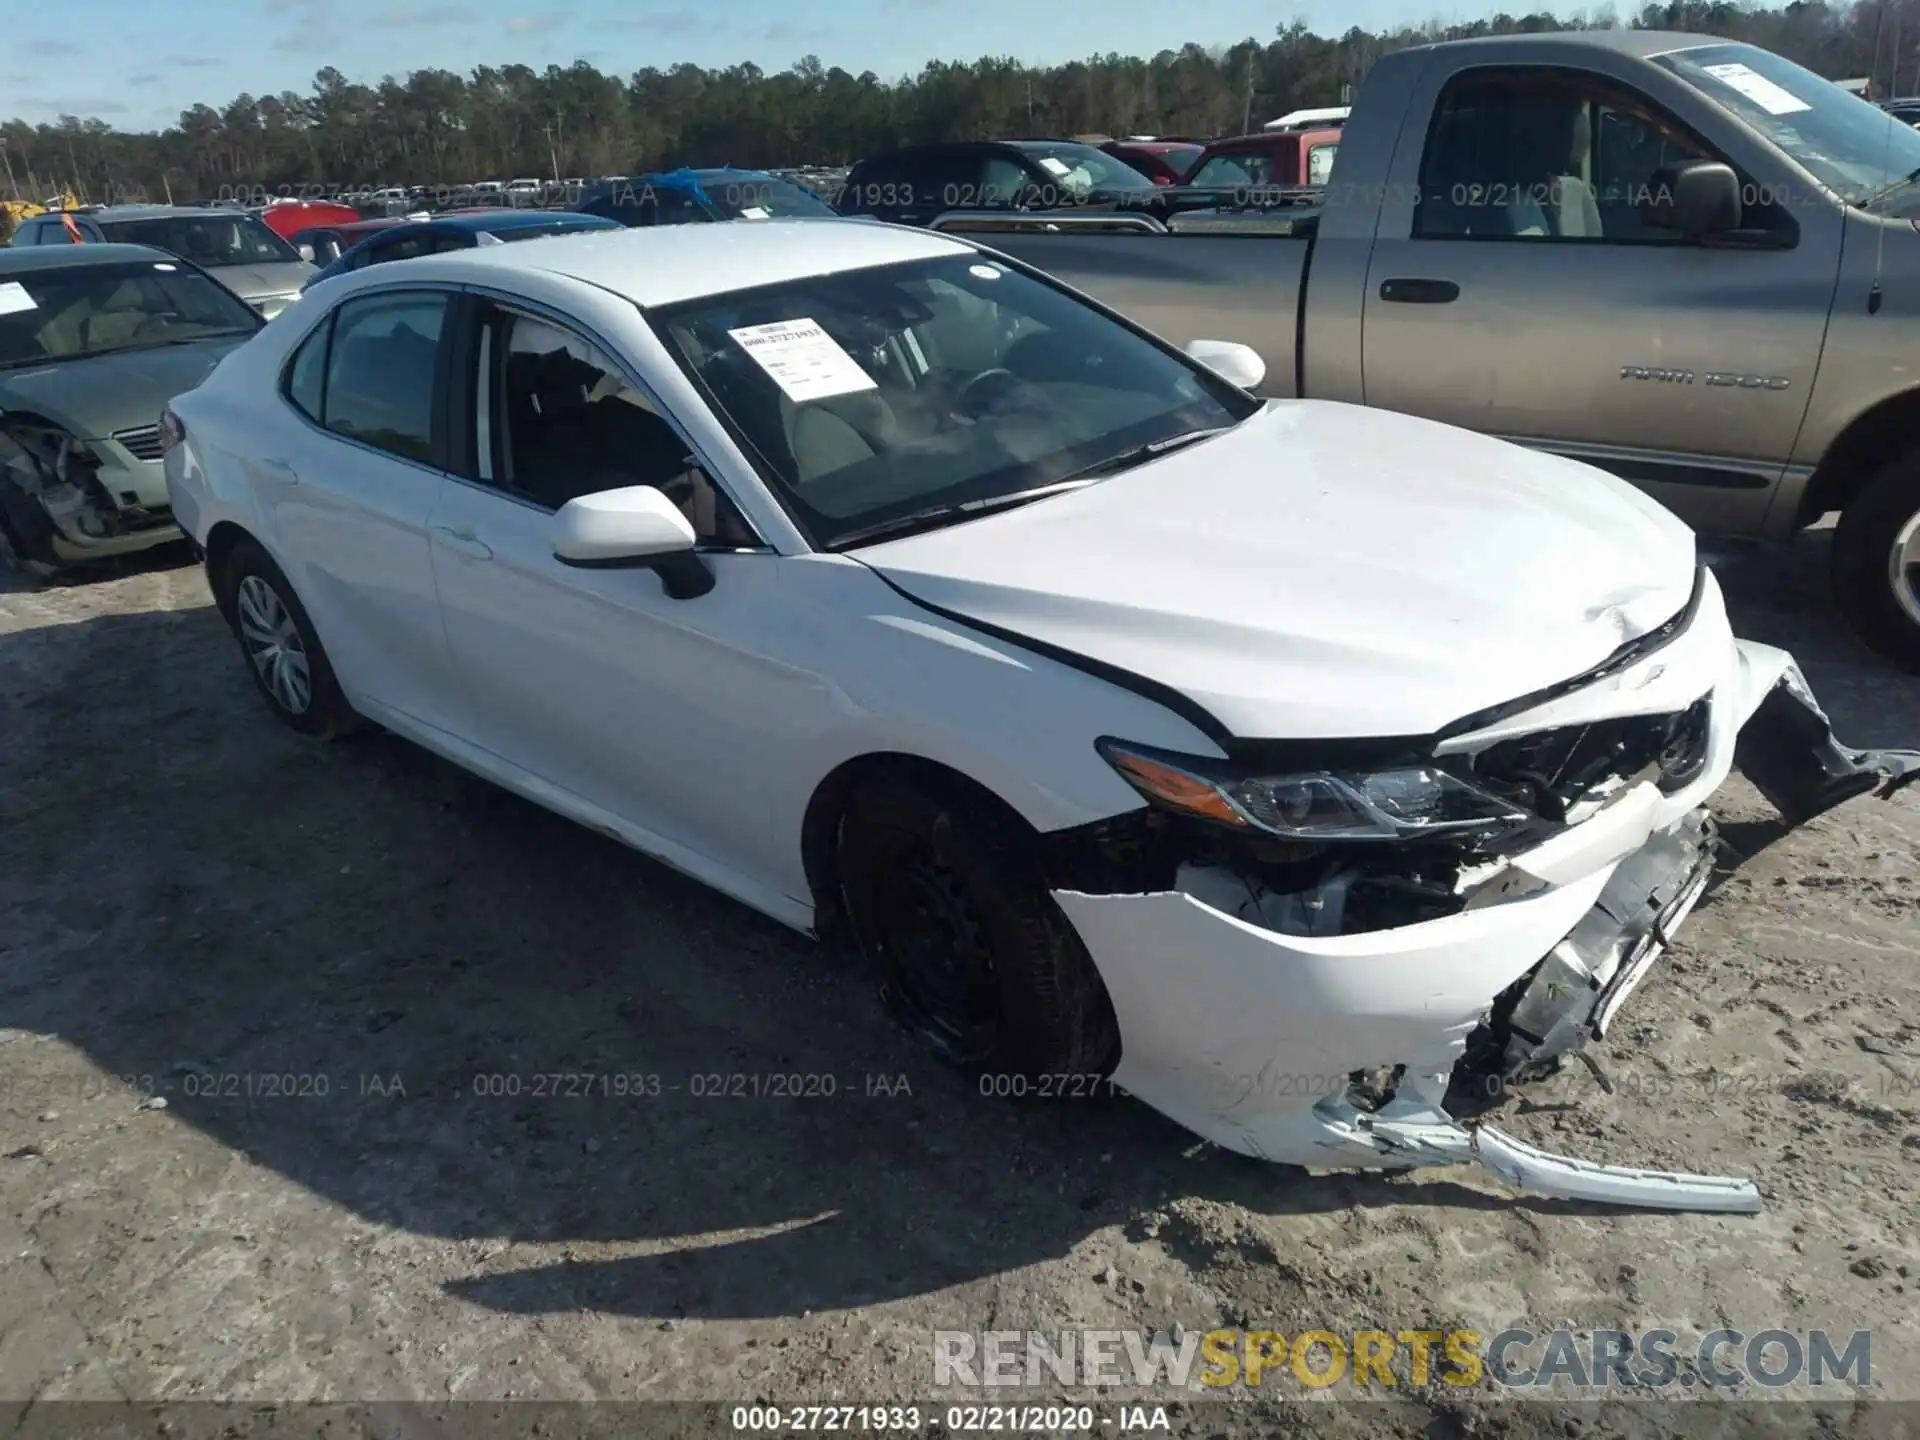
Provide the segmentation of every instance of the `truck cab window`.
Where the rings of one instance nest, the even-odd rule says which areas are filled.
[[[1442,95],[1424,156],[1414,235],[1421,238],[1484,238],[1542,242],[1681,243],[1682,236],[1645,226],[1640,206],[1652,195],[1653,176],[1660,166],[1707,155],[1707,150],[1649,103],[1582,76],[1533,73],[1476,72],[1463,76]]]

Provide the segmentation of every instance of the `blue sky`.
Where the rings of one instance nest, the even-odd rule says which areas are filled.
[[[1484,0],[1212,0],[1198,7],[1160,0],[846,0],[803,8],[787,0],[202,0],[172,6],[147,0],[8,0],[6,53],[0,55],[0,116],[49,121],[62,113],[97,116],[125,129],[158,129],[196,101],[219,105],[239,94],[309,90],[315,70],[331,63],[357,82],[431,66],[464,71],[479,63],[567,64],[580,57],[613,74],[686,60],[713,66],[749,60],[768,70],[782,69],[809,52],[857,73],[868,68],[888,78],[918,70],[927,59],[972,59],[982,53],[1009,53],[1033,63],[1057,62],[1098,52],[1147,53],[1185,43],[1228,44],[1251,35],[1265,39],[1296,17],[1323,33],[1412,21],[1465,18],[1528,6]]]

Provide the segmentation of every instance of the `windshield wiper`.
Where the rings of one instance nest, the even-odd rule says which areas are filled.
[[[1074,472],[1067,478],[1074,479],[1109,475],[1141,464],[1177,449],[1226,432],[1235,427],[1222,426],[1194,430],[1132,447]]]
[[[1076,476],[1026,490],[951,504],[931,507],[853,530],[836,538],[832,547],[837,550],[859,543],[935,526],[938,522],[1013,508],[1059,493],[1084,488],[1096,482],[1091,478],[1080,478]]]
[[[1909,185],[1920,184],[1920,167],[1900,178],[1886,183],[1874,191],[1863,200],[1857,203],[1859,209],[1870,210],[1881,201],[1894,192]]]

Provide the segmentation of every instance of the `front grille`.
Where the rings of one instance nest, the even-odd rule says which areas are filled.
[[[1664,793],[1675,793],[1697,778],[1706,766],[1711,725],[1711,696],[1681,711],[1648,716],[1625,717],[1543,731],[1497,743],[1473,758],[1473,772],[1485,787],[1547,819],[1564,822],[1573,807],[1633,781],[1653,780]]]
[[[111,438],[125,448],[136,458],[145,461],[160,461],[164,453],[157,424],[114,432]]]

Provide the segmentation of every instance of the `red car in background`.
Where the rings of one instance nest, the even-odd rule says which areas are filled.
[[[1211,141],[1182,182],[1197,189],[1245,190],[1250,189],[1277,189],[1325,185],[1330,177],[1342,132],[1338,127],[1261,132]]]
[[[1157,185],[1178,185],[1207,148],[1203,142],[1172,137],[1155,137],[1105,141],[1098,148],[1150,178]]]
[[[261,220],[281,238],[292,242],[299,232],[319,227],[355,224],[362,219],[361,213],[351,207],[324,202],[292,200],[267,205],[260,213]]]

